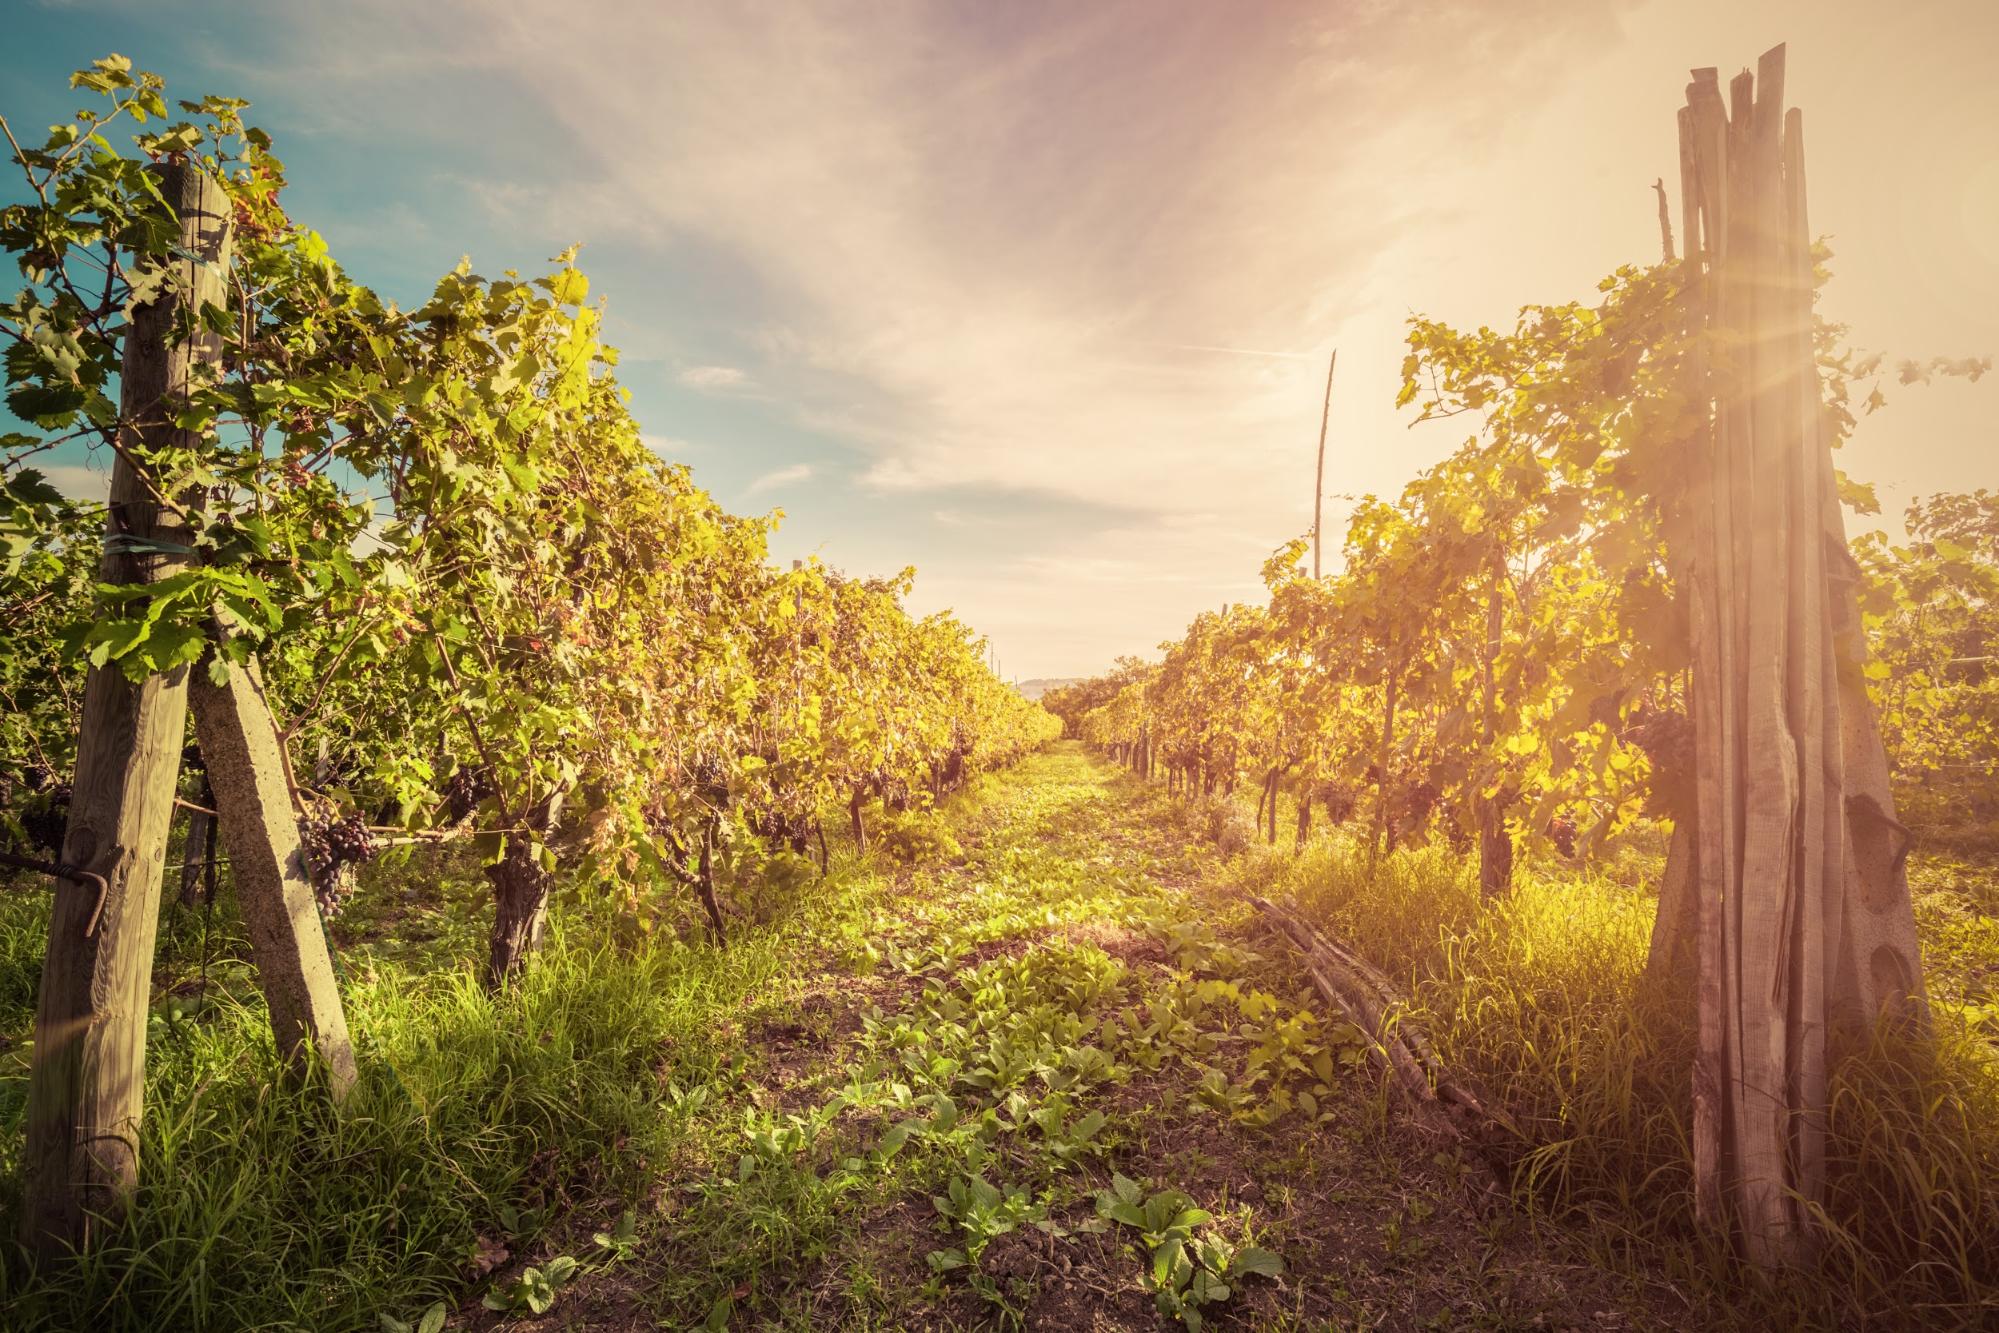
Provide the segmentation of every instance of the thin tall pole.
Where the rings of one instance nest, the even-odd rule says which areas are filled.
[[[1337,347],[1330,356],[1322,413],[1321,431],[1319,436],[1315,482],[1313,538],[1313,576],[1315,580],[1321,577],[1321,543],[1325,450],[1329,418],[1330,398],[1337,358]]]

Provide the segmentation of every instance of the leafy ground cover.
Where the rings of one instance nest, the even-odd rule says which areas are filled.
[[[1365,1063],[1358,1034],[1324,1010],[1241,890],[1316,885],[1298,904],[1377,950],[1449,977],[1466,935],[1448,864],[1399,859],[1366,883],[1396,905],[1397,939],[1361,901],[1336,837],[1283,858],[1213,832],[1229,817],[1187,805],[1065,744],[953,797],[903,858],[838,854],[830,878],[769,887],[725,950],[671,938],[612,941],[582,903],[558,918],[553,947],[519,987],[496,1001],[478,984],[475,874],[439,861],[436,885],[385,876],[338,923],[348,1002],[366,1042],[357,1100],[337,1119],[281,1086],[230,913],[170,908],[163,940],[141,1202],[128,1234],[55,1282],[9,1272],[0,1300],[8,1328],[614,1329],[687,1328],[1734,1328],[1800,1311],[1796,1295],[1722,1287],[1689,1243],[1634,1222],[1650,1196],[1603,1187],[1630,1174],[1572,1160],[1646,1137],[1587,1099],[1593,1076],[1549,1041],[1613,1010],[1645,919],[1635,892],[1609,880],[1562,903],[1524,887],[1515,947],[1554,912],[1573,947],[1538,962],[1544,984],[1530,996],[1479,995],[1488,1050],[1446,1023],[1445,1035],[1489,1077],[1506,1062],[1544,1061],[1575,1106],[1521,1102],[1546,1144],[1509,1186],[1411,1128]],[[40,900],[0,896],[0,1173],[15,1180]],[[1965,987],[1976,985],[1990,917],[1938,905]],[[1558,1008],[1561,994],[1603,996],[1596,1018]],[[1637,1024],[1581,1051],[1618,1051]],[[1634,1085],[1621,1104],[1636,1115],[1650,1091]]]

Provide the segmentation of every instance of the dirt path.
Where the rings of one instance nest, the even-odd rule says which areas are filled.
[[[1415,1133],[1389,1103],[1349,1028],[1324,1018],[1278,940],[1226,889],[1224,869],[1169,799],[1071,747],[1055,747],[948,811],[964,855],[903,872],[871,892],[808,903],[814,941],[790,976],[739,1014],[746,1056],[723,1078],[672,1095],[697,1100],[684,1148],[660,1172],[639,1218],[632,1258],[579,1280],[543,1319],[510,1318],[519,1327],[908,1328],[1684,1328],[1693,1323],[1664,1286],[1599,1273],[1569,1236],[1535,1231],[1512,1206],[1480,1195],[1461,1163]],[[488,1327],[495,1317],[466,1311],[453,1324]]]

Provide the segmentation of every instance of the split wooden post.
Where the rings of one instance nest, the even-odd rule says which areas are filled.
[[[335,1100],[343,1098],[356,1079],[355,1059],[331,960],[303,853],[281,741],[256,670],[218,657],[211,664],[224,677],[219,685],[204,668],[196,674],[190,690],[198,742],[216,800],[216,810],[278,1052],[301,1072],[317,1066]]]
[[[136,1185],[149,993],[166,847],[186,722],[188,673],[184,668],[133,683],[114,662],[90,670],[86,684],[74,790],[61,860],[101,874],[109,885],[95,933],[84,933],[92,906],[81,889],[58,880],[38,1003],[26,1120],[25,1190],[20,1216],[23,1241],[42,1258],[81,1247],[122,1219]],[[172,404],[191,384],[193,368],[218,361],[220,341],[193,318],[193,333],[179,338],[177,325],[207,304],[223,305],[231,211],[222,186],[194,166],[155,166],[162,193],[180,217],[182,257],[174,261],[177,281],[134,312],[126,337],[121,378],[122,441],[111,478],[102,577],[108,583],[150,585],[182,569],[187,532],[172,503],[131,459],[132,449],[192,447],[200,440],[172,424]]]
[[[1714,69],[1695,70],[1680,117],[1685,239],[1695,332],[1712,333],[1715,353],[1697,336],[1688,369],[1689,393],[1709,417],[1690,440],[1689,541],[1676,565],[1688,603],[1696,777],[1692,837],[1673,840],[1682,862],[1691,843],[1693,912],[1685,911],[1687,867],[1676,867],[1662,900],[1655,957],[1667,961],[1681,953],[1669,933],[1683,922],[1693,927],[1699,1036],[1692,1091],[1696,1212],[1705,1224],[1731,1230],[1752,1263],[1799,1263],[1813,1252],[1812,1211],[1825,1195],[1828,1036],[1864,1033],[1883,1018],[1919,1033],[1928,1015],[1903,861],[1907,832],[1894,818],[1884,751],[1862,676],[1866,651],[1855,597],[1859,578],[1844,538],[1814,353],[1810,250],[1799,112],[1784,109],[1785,48],[1776,47],[1731,82],[1726,106]]]

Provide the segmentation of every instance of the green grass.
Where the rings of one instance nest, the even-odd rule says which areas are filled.
[[[476,981],[485,902],[476,867],[447,854],[376,872],[334,928],[349,1023],[356,1036],[361,1080],[337,1114],[281,1077],[236,914],[165,905],[149,1045],[141,1188],[124,1231],[39,1281],[14,1254],[0,1272],[0,1326],[29,1329],[376,1329],[379,1314],[408,1319],[439,1298],[455,1304],[485,1286],[476,1257],[574,1248],[577,1235],[635,1205],[647,1218],[647,1250],[675,1262],[647,1262],[645,1306],[703,1318],[719,1295],[815,1261],[868,1210],[943,1169],[923,1150],[864,1178],[787,1161],[732,1181],[745,1141],[784,1125],[788,1114],[769,1103],[786,1082],[762,1046],[766,1027],[797,1016],[805,991],[875,974],[933,977],[993,943],[1130,914],[1148,895],[1134,874],[1052,858],[1036,846],[1043,832],[1087,825],[1078,797],[1101,794],[1091,766],[1073,757],[1023,777],[979,779],[936,814],[902,819],[882,861],[840,852],[828,881],[788,875],[735,887],[745,918],[724,950],[668,930],[634,931],[634,915],[579,901],[558,906],[549,944],[518,988],[493,998]],[[14,1233],[33,998],[46,928],[46,903],[29,885],[0,899],[0,1234]],[[959,873],[956,835],[1000,819],[1004,826],[973,877]],[[885,1312],[908,1307],[907,1284],[890,1283],[870,1299]],[[671,923],[686,905],[668,902],[658,920]]]
[[[1264,1328],[1571,1325],[1612,1309],[1632,1327],[1969,1324],[1991,1313],[1999,1093],[1992,1057],[1995,879],[1974,867],[1924,862],[1916,883],[1943,1035],[1931,1050],[1862,1052],[1836,1079],[1827,1267],[1809,1283],[1757,1284],[1694,1235],[1686,1196],[1686,1015],[1643,978],[1656,849],[1628,847],[1597,873],[1530,863],[1508,901],[1486,904],[1464,859],[1437,847],[1371,860],[1343,834],[1323,832],[1300,853],[1254,841],[1237,803],[1172,799],[1062,745],[904,821],[871,859],[840,847],[824,884],[792,867],[733,887],[739,922],[725,951],[709,946],[676,896],[633,912],[601,900],[562,903],[548,948],[519,988],[495,1000],[476,983],[486,905],[476,866],[445,856],[379,869],[334,930],[363,1078],[339,1115],[280,1079],[233,912],[165,909],[151,1043],[141,1193],[128,1229],[77,1263],[37,1281],[11,1261],[0,1278],[0,1325],[10,1329],[376,1329],[379,1314],[410,1321],[434,1300],[467,1311],[535,1266],[570,1255],[584,1261],[550,1316],[563,1326],[849,1328],[1144,1325],[1189,1295],[1150,1289],[1154,1239],[1099,1214],[1127,1175],[1145,1200],[1181,1194],[1216,1217],[1192,1229],[1214,1257],[1248,1244],[1284,1255],[1292,1278],[1250,1277],[1202,1312],[1211,1325]],[[1242,897],[1243,888],[1285,896],[1377,960],[1410,990],[1445,1059],[1496,1093],[1525,1133],[1512,1211],[1470,1208],[1463,1163],[1410,1136],[1387,1093]],[[11,1232],[31,1010],[47,903],[28,891],[0,895],[0,1221]],[[636,1232],[622,1249],[590,1240],[629,1209]]]
[[[35,1283],[16,1261],[0,1277],[0,1322],[10,1329],[375,1328],[377,1312],[404,1312],[458,1291],[481,1237],[520,1249],[564,1208],[616,1206],[639,1193],[650,1170],[694,1130],[667,1102],[669,1085],[702,1085],[745,1058],[740,1028],[725,1020],[748,995],[779,993],[810,941],[798,920],[744,932],[726,952],[665,937],[614,949],[579,911],[557,916],[550,945],[521,986],[496,1000],[474,978],[477,932],[461,923],[478,895],[465,881],[415,913],[405,901],[404,878],[391,877],[360,910],[362,928],[400,919],[405,931],[343,951],[346,1008],[360,1054],[361,1080],[338,1115],[280,1078],[264,1015],[226,911],[210,931],[209,993],[199,1001],[170,992],[157,1004],[149,1044],[141,1187],[129,1228],[51,1281]],[[0,1228],[12,1235],[27,1072],[24,1049],[46,912],[25,894],[0,899],[0,1019],[13,1042],[0,1067]],[[201,913],[168,907],[161,956],[174,993],[200,965]],[[821,894],[823,926],[885,887],[869,870],[847,866]]]
[[[1693,1231],[1689,1158],[1691,1015],[1687,997],[1656,993],[1644,973],[1660,859],[1651,850],[1624,848],[1600,871],[1545,864],[1525,866],[1510,898],[1483,901],[1472,861],[1438,845],[1399,850],[1375,861],[1351,832],[1323,834],[1299,852],[1253,847],[1234,861],[1233,875],[1247,887],[1293,900],[1306,915],[1344,938],[1406,986],[1444,1061],[1482,1084],[1521,1126],[1525,1138],[1515,1180],[1517,1202],[1535,1215],[1595,1237],[1606,1263],[1642,1262],[1777,1319],[1896,1322],[1915,1309],[1934,1327],[1971,1326],[1999,1316],[1999,1012],[1993,1005],[1999,950],[1992,874],[1960,865],[1918,861],[1913,876],[1938,1023],[1935,1043],[1916,1051],[1882,1040],[1839,1061],[1832,1081],[1829,1155],[1835,1183],[1823,1219],[1824,1265],[1798,1280],[1765,1283],[1742,1272]],[[1213,814],[1194,807],[1187,818],[1210,824]]]

